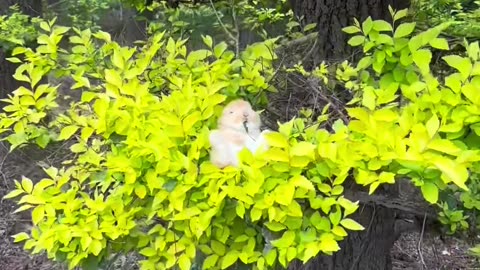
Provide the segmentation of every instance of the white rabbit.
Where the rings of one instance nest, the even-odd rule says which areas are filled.
[[[231,166],[238,167],[238,153],[246,147],[254,154],[261,146],[264,150],[268,149],[264,135],[267,131],[260,132],[260,128],[261,122],[259,114],[253,110],[249,102],[242,100],[234,100],[225,107],[218,122],[218,129],[211,131],[209,138],[212,149],[210,155],[210,159],[213,164],[220,168]]]

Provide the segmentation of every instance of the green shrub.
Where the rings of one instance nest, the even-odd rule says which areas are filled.
[[[98,29],[98,25],[105,16],[110,16],[109,13],[118,8],[122,5],[123,0],[77,0],[75,1],[59,1],[51,3],[47,3],[43,8],[43,18],[58,18],[58,20],[61,24],[78,27],[94,29]],[[118,12],[120,15],[121,11]]]
[[[36,39],[36,30],[31,22],[36,23],[40,20],[37,18],[29,18],[29,16],[22,14],[19,10],[19,5],[14,5],[9,7],[8,14],[0,16],[0,47],[4,52],[8,52],[17,46],[29,44]]]
[[[277,265],[285,266],[295,258],[305,262],[320,253],[331,254],[339,250],[338,242],[347,237],[347,230],[363,230],[362,226],[349,217],[359,205],[344,198],[342,184],[351,173],[357,183],[369,187],[371,193],[382,183],[394,183],[396,177],[409,177],[430,203],[438,203],[439,190],[456,189],[467,190],[469,174],[476,174],[480,155],[474,139],[478,130],[480,94],[475,91],[480,73],[478,43],[467,44],[468,56],[449,55],[443,58],[454,72],[441,81],[430,72],[431,48],[448,50],[448,43],[437,35],[448,25],[442,25],[414,35],[415,23],[401,23],[394,29],[386,21],[369,19],[344,29],[347,33],[356,34],[348,41],[351,46],[363,46],[365,56],[355,67],[345,62],[337,71],[337,78],[356,94],[348,109],[351,122],[335,121],[332,134],[319,126],[327,114],[313,122],[303,117],[279,124],[279,130],[268,135],[269,150],[254,156],[246,150],[241,153],[241,167],[219,170],[208,161],[208,135],[225,103],[237,97],[251,98],[272,89],[268,82],[275,72],[272,64],[275,39],[251,45],[238,58],[221,43],[214,45],[211,37],[204,37],[205,49],[187,52],[184,40],[165,39],[162,33],[154,36],[142,47],[119,47],[106,33],[75,30],[69,42],[74,45],[70,51],[58,48],[57,44],[69,29],[42,22],[46,34],[40,35],[38,49],[17,48],[11,61],[21,62],[15,78],[30,83],[30,89],[20,87],[8,100],[0,125],[13,149],[31,142],[45,148],[51,141],[74,140],[70,150],[76,157],[65,161],[63,167],[45,169],[49,176],[34,185],[30,179],[23,178],[5,198],[21,197],[19,211],[32,209],[33,228],[30,234],[22,233],[15,235],[15,241],[25,241],[25,248],[35,253],[46,251],[50,258],[68,261],[70,268],[80,264],[95,268],[117,252],[137,251],[144,256],[141,269],[190,269],[199,253],[206,257],[201,264],[204,269],[225,269],[235,264],[253,265],[253,269],[269,269]],[[41,77],[51,73],[76,80],[73,88],[82,90],[81,100],[73,103],[67,111],[49,121],[47,117],[56,106],[56,86],[38,84]],[[405,16],[406,10],[392,11],[395,21]],[[327,70],[323,64],[314,74],[323,78]]]
[[[313,143],[294,138],[305,129],[301,120],[282,125],[282,132],[272,136],[277,147],[266,154],[275,165],[262,167],[265,161],[253,161],[252,157],[246,156],[253,164],[242,169],[217,170],[208,160],[208,131],[214,126],[221,108],[220,104],[237,97],[264,95],[264,91],[270,88],[266,81],[275,72],[271,66],[273,39],[251,46],[236,60],[223,42],[214,46],[210,37],[203,38],[208,49],[186,53],[185,40],[162,39],[162,34],[155,35],[144,47],[138,49],[122,47],[111,41],[107,33],[73,30],[78,34],[70,37],[71,52],[56,47],[68,29],[42,22],[40,26],[46,33],[39,36],[40,45],[36,50],[15,48],[11,61],[22,63],[17,71],[16,79],[30,83],[30,89],[21,86],[9,100],[0,123],[13,150],[31,141],[44,148],[52,141],[75,140],[70,149],[76,155],[74,159],[64,161],[64,167],[46,169],[49,177],[34,184],[27,177],[16,183],[17,188],[7,198],[22,195],[20,211],[32,208],[33,228],[31,234],[22,233],[15,236],[15,241],[26,240],[25,247],[35,253],[46,251],[50,258],[68,261],[70,266],[102,264],[111,253],[128,251],[135,248],[144,256],[143,269],[165,269],[177,265],[188,270],[198,250],[208,256],[202,266],[206,268],[218,266],[224,268],[239,260],[246,264],[256,264],[259,269],[278,261],[284,265],[296,257],[306,260],[321,251],[330,252],[338,249],[337,241],[347,235],[343,228],[360,229],[359,225],[345,216],[355,211],[358,206],[341,197],[325,201],[315,192],[313,184],[301,173],[341,174],[334,188],[322,183],[322,188],[326,194],[340,195],[343,190],[340,185],[348,172],[331,172],[312,163],[317,157]],[[56,106],[57,87],[38,83],[41,77],[50,73],[75,79],[74,89],[82,89],[81,100],[71,104],[71,108],[51,121],[46,118]],[[301,206],[293,197],[306,199],[329,215],[323,217],[312,211],[303,215]],[[293,248],[295,236],[304,226],[311,227],[304,235],[304,247]],[[329,134],[310,128],[308,141]],[[268,228],[280,236],[265,240],[262,231]],[[293,164],[289,164],[286,149],[290,149]],[[96,87],[90,82],[95,80],[101,82]]]
[[[432,1],[428,0],[417,0],[412,2],[413,15],[415,16],[415,20],[427,27],[440,24],[446,22],[451,22],[452,24],[449,28],[445,30],[445,34],[451,35],[457,38],[459,37],[478,38],[480,35],[480,26],[477,21],[480,19],[480,6],[478,1],[466,0],[436,0]]]

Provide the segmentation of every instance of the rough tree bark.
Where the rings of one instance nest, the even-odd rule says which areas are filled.
[[[342,61],[352,52],[350,47],[348,47],[347,42],[348,36],[340,30],[353,23],[353,18],[357,18],[360,22],[370,16],[374,19],[384,19],[391,22],[388,8],[388,4],[397,9],[407,8],[410,0],[345,0],[341,1],[335,0],[289,0],[295,15],[299,18],[303,16],[302,24],[317,23],[318,34],[317,49],[314,59],[314,66],[323,60],[338,60]]]

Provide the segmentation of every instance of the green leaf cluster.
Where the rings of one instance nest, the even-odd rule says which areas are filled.
[[[368,19],[343,30],[354,35],[348,42],[353,46],[362,46],[365,56],[354,66],[345,61],[336,71],[336,77],[356,94],[347,109],[350,122],[335,121],[330,132],[319,125],[328,118],[328,106],[317,120],[307,119],[313,112],[304,110],[303,117],[279,124],[279,129],[265,136],[271,148],[254,155],[245,149],[240,154],[241,166],[218,169],[209,162],[209,133],[215,126],[224,104],[237,97],[265,99],[265,92],[276,90],[268,83],[275,72],[272,63],[276,58],[274,51],[277,38],[251,45],[238,55],[228,49],[226,42],[215,43],[212,37],[203,35],[204,48],[188,52],[185,39],[174,39],[163,32],[155,34],[147,42],[134,47],[121,47],[105,32],[55,26],[53,20],[39,25],[44,32],[38,38],[39,45],[35,50],[19,47],[14,50],[11,61],[20,63],[14,78],[29,83],[29,88],[21,87],[4,101],[9,103],[0,119],[0,131],[14,148],[30,143],[45,147],[51,142],[74,141],[70,148],[75,157],[64,161],[63,168],[45,168],[48,177],[34,184],[27,178],[15,182],[16,186],[5,198],[20,197],[18,212],[31,209],[34,226],[30,234],[22,233],[15,236],[15,241],[25,241],[25,247],[35,253],[46,251],[50,258],[67,261],[69,266],[101,264],[113,253],[134,250],[143,256],[142,269],[187,269],[200,262],[203,269],[226,269],[238,264],[250,265],[255,269],[270,269],[279,265],[285,267],[296,258],[305,262],[320,253],[334,254],[349,230],[363,230],[362,226],[348,216],[358,210],[358,203],[345,199],[343,183],[350,176],[373,192],[382,184],[391,184],[399,177],[409,178],[420,188],[426,200],[432,203],[440,202],[440,191],[457,190],[464,193],[463,200],[470,208],[478,205],[469,178],[477,173],[480,154],[478,147],[480,113],[478,109],[479,43],[466,44],[466,56],[450,55],[442,58],[451,69],[445,78],[432,74],[432,48],[446,50],[450,44],[438,36],[447,24],[415,34],[415,23],[402,23],[394,27],[385,21]],[[57,86],[39,82],[48,74],[75,80],[71,91],[81,91],[81,99],[71,103],[67,110],[58,111]],[[464,216],[445,207],[445,222],[454,222],[465,228]],[[323,64],[310,74],[326,80],[329,71]],[[66,33],[71,33],[68,50],[58,45]],[[395,23],[407,14],[406,10],[391,11]],[[198,254],[202,254],[206,260],[198,262]]]
[[[30,21],[31,20],[34,24],[40,20],[37,18],[30,18],[26,15],[20,12],[20,7],[16,4],[8,7],[8,13],[0,16],[0,49],[6,52],[10,52],[14,48],[19,45],[25,45],[30,43],[35,40],[36,34],[36,30],[34,26]]]
[[[478,38],[480,34],[480,28],[477,22],[479,18],[480,4],[478,1],[465,1],[461,0],[443,1],[436,1],[420,0],[412,2],[412,7],[411,5],[412,12],[418,22],[422,24],[423,27],[430,27],[445,22],[453,22],[453,25],[445,31],[448,36],[472,38]]]
[[[389,179],[393,182],[394,177],[405,177],[410,179],[420,188],[425,199],[431,203],[439,203],[445,216],[441,222],[462,222],[461,227],[465,228],[466,224],[461,212],[449,212],[448,207],[442,207],[440,192],[461,192],[465,205],[471,208],[477,200],[473,198],[470,188],[476,182],[468,181],[471,177],[477,175],[480,152],[476,141],[479,137],[478,95],[479,69],[479,42],[468,43],[464,41],[465,55],[446,55],[441,58],[449,69],[446,76],[434,74],[431,68],[433,50],[449,50],[450,46],[446,39],[439,37],[440,33],[448,27],[449,23],[440,24],[425,31],[415,32],[415,22],[398,23],[397,21],[407,15],[407,10],[396,11],[390,8],[395,28],[385,21],[368,18],[360,24],[357,20],[354,25],[344,28],[345,32],[353,35],[349,41],[350,46],[363,46],[364,57],[354,66],[346,63],[337,72],[337,79],[346,82],[346,86],[357,94],[350,104],[356,106],[348,109],[351,120],[348,126],[352,137],[364,143],[370,150],[371,159],[363,164],[368,170],[357,172],[356,179],[357,183],[367,184],[376,178]],[[382,168],[383,177],[370,175],[373,168]],[[369,188],[374,190],[378,184],[372,183]]]
[[[62,168],[45,168],[48,177],[34,184],[25,177],[5,198],[20,198],[18,211],[32,210],[33,229],[30,234],[22,233],[15,236],[15,241],[25,241],[25,247],[33,253],[46,252],[50,258],[67,261],[70,268],[80,265],[102,265],[112,253],[136,250],[145,258],[141,263],[142,269],[190,269],[199,251],[207,256],[203,264],[204,269],[224,269],[239,261],[262,269],[279,261],[284,265],[295,258],[310,258],[321,250],[329,252],[339,249],[336,241],[347,235],[344,228],[358,230],[362,227],[345,216],[355,211],[357,206],[340,196],[343,190],[340,186],[330,188],[324,183],[325,194],[333,194],[332,200],[323,205],[324,198],[315,195],[312,184],[301,175],[301,169],[292,174],[288,172],[289,164],[276,161],[282,168],[278,171],[249,166],[250,170],[219,170],[208,162],[208,133],[215,125],[223,104],[234,98],[256,95],[262,97],[265,91],[275,90],[267,83],[274,72],[273,66],[275,39],[250,45],[238,58],[222,43],[214,44],[210,36],[203,37],[207,48],[187,53],[185,40],[174,40],[159,33],[140,47],[123,47],[112,41],[107,33],[58,26],[51,22],[41,22],[40,27],[44,32],[38,38],[39,45],[35,50],[19,46],[10,60],[19,63],[15,78],[29,83],[29,88],[21,87],[4,101],[9,103],[0,121],[2,131],[13,149],[31,142],[46,148],[52,142],[73,141],[70,150],[75,157],[64,161]],[[81,99],[72,102],[67,110],[57,110],[57,86],[39,82],[48,74],[74,80],[72,91],[81,91]],[[293,199],[308,194],[325,215],[304,214],[299,202]],[[290,240],[292,232],[300,238],[301,226],[314,228],[304,244]],[[291,148],[293,157],[298,156],[298,162],[305,163],[301,152],[314,146],[305,142]],[[264,234],[265,229],[287,234],[270,239],[275,249],[269,249]],[[59,48],[59,44],[66,33],[70,33],[68,49]],[[311,165],[319,155],[312,151],[309,155]],[[266,204],[271,204],[270,217],[263,213]],[[281,176],[291,178],[284,184]],[[45,132],[37,136],[35,129]],[[282,196],[282,192],[288,192],[288,197]]]

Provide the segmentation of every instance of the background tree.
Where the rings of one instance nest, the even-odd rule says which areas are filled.
[[[370,16],[374,19],[383,19],[391,22],[391,19],[388,10],[389,5],[396,9],[403,9],[409,7],[411,1],[407,0],[385,0],[363,1],[359,0],[341,1],[329,0],[325,1],[307,0],[290,0],[291,6],[300,23],[304,25],[316,22],[318,34],[315,52],[312,56],[314,61],[308,65],[316,66],[323,61],[340,61],[352,57],[352,48],[347,45],[347,35],[341,31],[342,28],[353,23],[353,18],[357,18],[360,22]]]

